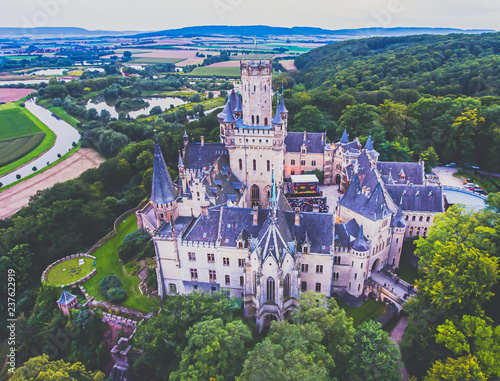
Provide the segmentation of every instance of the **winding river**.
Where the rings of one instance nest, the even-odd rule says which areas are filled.
[[[20,174],[23,178],[33,173],[32,167],[36,166],[39,170],[58,159],[58,154],[63,155],[71,149],[74,143],[78,142],[80,138],[79,132],[73,127],[64,121],[53,116],[51,112],[35,103],[36,98],[25,102],[25,107],[37,118],[55,133],[56,137],[55,145],[36,159],[31,162],[4,176],[0,177],[0,181],[4,186],[17,181],[16,175]]]

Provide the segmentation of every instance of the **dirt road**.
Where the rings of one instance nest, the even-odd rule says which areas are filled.
[[[96,151],[88,148],[82,148],[64,161],[49,169],[0,193],[0,219],[4,219],[9,217],[28,204],[30,197],[36,194],[37,191],[49,188],[57,183],[66,181],[77,177],[87,169],[98,167],[104,160]]]

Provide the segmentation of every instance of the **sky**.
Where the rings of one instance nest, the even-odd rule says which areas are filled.
[[[299,26],[321,27],[327,29],[347,29],[371,27],[445,27],[465,29],[489,29],[500,30],[500,0],[285,0],[123,0],[0,0],[0,27],[80,27],[92,30],[113,30],[146,31],[170,29],[200,25],[265,25],[286,27]]]

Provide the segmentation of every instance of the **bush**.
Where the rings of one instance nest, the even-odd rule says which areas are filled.
[[[61,98],[54,98],[52,101],[52,106],[55,107],[61,107],[63,104],[63,100],[62,102]]]
[[[117,276],[113,275],[109,275],[104,277],[101,281],[100,285],[100,289],[103,294],[108,301],[113,302],[119,302],[124,301],[127,297],[127,293],[122,287],[121,282]]]

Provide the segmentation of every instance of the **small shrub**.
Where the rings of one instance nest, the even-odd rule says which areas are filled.
[[[109,275],[104,277],[101,281],[100,285],[100,289],[103,294],[108,301],[113,302],[120,302],[126,299],[127,295],[126,291],[122,287],[121,282],[117,276],[113,275]]]
[[[16,174],[16,179],[21,179],[21,175],[20,174]]]

